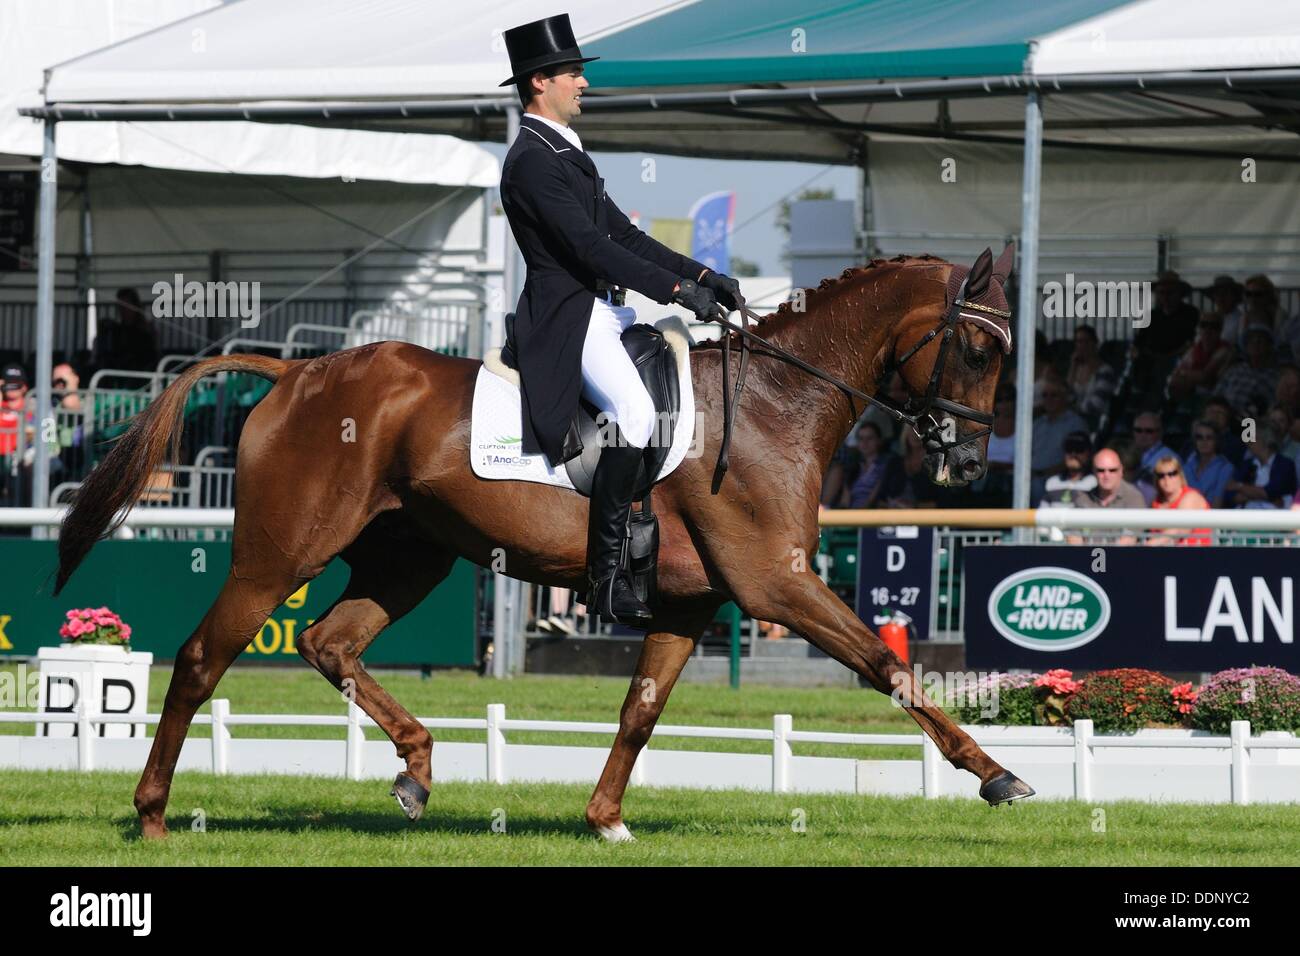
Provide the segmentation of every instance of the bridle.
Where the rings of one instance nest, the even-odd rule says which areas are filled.
[[[946,362],[959,321],[964,319],[987,325],[989,319],[963,312],[968,309],[1010,320],[1010,311],[968,301],[965,297],[971,273],[967,272],[939,324],[909,348],[904,355],[891,363],[890,370],[899,369],[935,338],[942,336],[939,349],[924,396],[911,398],[901,407],[855,388],[749,331],[749,319],[759,322],[759,317],[741,301],[742,325],[736,325],[717,313],[711,320],[740,334],[741,356],[737,385],[733,396],[730,387],[730,335],[723,338],[723,358],[724,430],[711,491],[716,494],[729,465],[728,453],[734,420],[745,378],[750,350],[749,339],[760,343],[778,357],[839,388],[848,396],[854,421],[859,417],[854,398],[859,398],[880,408],[895,421],[911,427],[930,455],[982,439],[992,431],[993,415],[940,396]],[[935,409],[985,426],[974,432],[947,441],[944,437],[945,427],[934,415]]]

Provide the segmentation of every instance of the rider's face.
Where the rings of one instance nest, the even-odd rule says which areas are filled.
[[[582,62],[560,66],[557,71],[541,80],[543,89],[541,97],[543,105],[551,117],[562,123],[567,124],[581,114],[581,93],[590,85],[583,74],[584,68]]]

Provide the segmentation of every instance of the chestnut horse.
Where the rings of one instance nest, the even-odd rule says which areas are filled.
[[[275,609],[340,555],[352,569],[345,591],[298,639],[298,651],[337,688],[353,689],[356,702],[388,735],[406,766],[393,790],[410,820],[421,816],[431,788],[432,736],[361,664],[360,657],[385,628],[417,606],[448,574],[458,556],[487,568],[502,548],[510,576],[538,584],[580,590],[584,582],[588,501],[573,491],[536,483],[479,479],[469,465],[470,415],[479,361],[439,354],[411,344],[385,340],[304,361],[238,354],[201,360],[180,374],[138,417],[82,485],[61,527],[56,595],[96,542],[112,532],[166,457],[176,463],[187,393],[201,377],[224,371],[252,373],[276,383],[249,415],[239,441],[231,567],[219,595],[177,654],[162,716],[134,800],[145,837],[163,837],[170,783],[191,719]],[[717,494],[710,493],[711,470],[722,436],[721,348],[716,341],[691,347],[701,457],[687,459],[655,489],[661,536],[658,564],[660,593],[603,773],[585,811],[589,826],[608,840],[630,839],[620,808],[629,775],[699,637],[727,599],[755,618],[782,624],[899,701],[952,764],[979,777],[980,795],[993,805],[1032,794],[1033,790],[994,761],[933,702],[908,668],[808,567],[819,546],[819,497],[824,471],[861,410],[835,385],[756,346],[731,449],[731,469]],[[956,321],[951,349],[932,333],[945,320],[951,264],[932,257],[899,258],[853,269],[809,292],[802,310],[785,305],[756,328],[768,341],[858,390],[873,394],[899,356],[921,346],[899,370],[912,396],[924,396],[934,373],[941,375],[942,398],[988,414],[1009,336],[1003,342],[976,321]],[[961,485],[983,473],[986,436],[952,447],[931,446],[926,465],[932,480]],[[974,267],[1000,301],[1010,261],[1008,249],[990,275],[988,251]],[[967,420],[956,435],[976,434]]]

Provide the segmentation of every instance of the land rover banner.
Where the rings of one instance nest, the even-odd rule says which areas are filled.
[[[1290,549],[1171,547],[1058,547],[976,546],[965,549],[963,607],[967,667],[990,670],[1016,668],[1043,670],[1056,667],[1099,669],[1132,666],[1170,671],[1201,672],[1254,665],[1270,665],[1300,671],[1300,651],[1295,642],[1295,578],[1300,570],[1300,554]]]

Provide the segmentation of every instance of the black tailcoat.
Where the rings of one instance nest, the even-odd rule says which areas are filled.
[[[528,270],[514,321],[516,361],[521,378],[523,454],[545,453],[553,468],[582,452],[576,421],[582,387],[581,356],[599,279],[635,290],[660,303],[668,303],[680,278],[697,279],[707,267],[666,247],[632,225],[626,216],[605,193],[604,183],[590,157],[541,120],[524,113],[517,138],[506,155],[502,173],[501,202]]]

